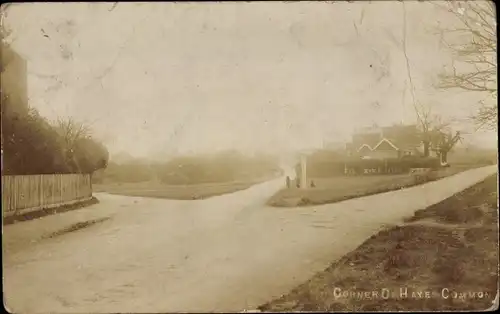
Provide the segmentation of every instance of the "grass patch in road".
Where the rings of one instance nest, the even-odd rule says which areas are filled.
[[[498,290],[498,235],[497,176],[493,175],[482,182],[437,204],[419,211],[402,226],[383,231],[371,237],[355,250],[286,295],[261,306],[259,310],[272,312],[281,311],[433,311],[458,310],[485,310],[490,308]],[[400,292],[408,292],[407,297]]]
[[[252,186],[262,182],[234,183],[218,183],[210,184],[188,185],[165,185],[157,183],[147,182],[140,183],[106,184],[94,185],[94,192],[104,192],[112,194],[122,195],[127,196],[146,197],[181,200],[190,200],[205,199],[211,197],[232,193],[250,188]]]
[[[53,238],[59,236],[76,231],[89,227],[95,224],[103,222],[108,220],[112,217],[105,217],[103,218],[95,219],[82,222],[75,223],[65,228],[52,233],[48,235],[43,237],[44,238]]]
[[[341,176],[329,178],[313,179],[316,186],[315,188],[302,189],[292,188],[280,190],[268,200],[267,204],[276,207],[295,207],[319,205],[333,203],[355,198],[377,194],[402,189],[437,180],[470,169],[470,167],[450,167],[424,174],[371,175],[359,176]]]
[[[99,203],[99,199],[92,197],[91,199],[84,201],[52,208],[48,208],[36,210],[27,213],[21,214],[16,214],[3,218],[3,224],[8,225],[13,224],[18,222],[27,221],[34,219],[41,218],[50,215],[62,213],[83,208],[92,205]]]

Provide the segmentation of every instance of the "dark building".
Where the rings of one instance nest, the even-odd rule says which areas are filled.
[[[27,113],[28,109],[27,80],[27,64],[26,60],[10,47],[2,43],[1,50],[1,108],[2,115],[17,114],[22,114]]]
[[[8,116],[25,115],[28,111],[27,78],[27,62],[16,52],[9,46],[2,43],[0,52],[1,70],[0,88],[1,96],[1,118]],[[1,135],[1,168],[3,172],[3,132]]]

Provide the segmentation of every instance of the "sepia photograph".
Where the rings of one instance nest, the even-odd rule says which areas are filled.
[[[499,305],[499,272],[497,48],[496,4],[492,1],[420,0],[365,1],[47,2],[6,2],[0,7],[2,275],[3,306],[7,312],[29,314],[128,313],[495,311]]]

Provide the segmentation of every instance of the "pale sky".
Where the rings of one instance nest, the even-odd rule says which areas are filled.
[[[391,2],[355,3],[300,2],[296,3],[263,2],[243,3],[120,3],[112,11],[113,3],[43,3],[10,5],[5,20],[6,25],[12,29],[13,46],[28,62],[29,103],[50,119],[60,116],[71,116],[92,125],[96,136],[105,140],[111,152],[126,151],[136,157],[159,154],[208,152],[225,149],[277,152],[320,147],[323,142],[346,141],[354,128],[376,123],[383,125],[398,122],[413,123],[415,119],[401,44],[403,28],[403,3]],[[434,105],[436,112],[462,118],[471,113],[477,100],[485,96],[455,91],[437,91],[431,86],[443,68],[451,63],[452,53],[443,47],[434,31],[438,21],[443,24],[450,23],[451,15],[435,8],[433,4],[409,1],[405,4],[407,11],[407,48],[418,101]],[[496,144],[496,134],[481,135],[481,143]]]

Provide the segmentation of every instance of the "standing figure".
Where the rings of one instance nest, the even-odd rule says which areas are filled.
[[[286,184],[287,188],[290,188],[290,177],[288,176],[286,176]]]

